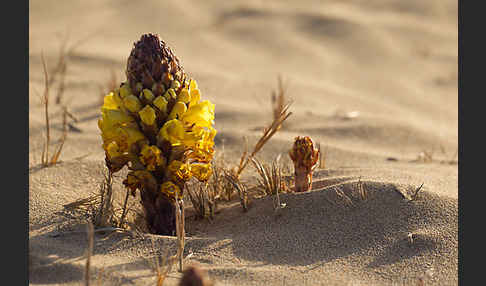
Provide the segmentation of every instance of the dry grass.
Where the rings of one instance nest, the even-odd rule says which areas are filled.
[[[288,103],[291,101],[286,98],[286,92],[287,88],[286,86],[284,87],[283,81],[281,75],[279,75],[277,79],[278,81],[278,85],[277,90],[273,90],[271,94],[272,109],[274,121],[278,119]],[[284,124],[282,124],[282,128],[284,128]]]
[[[217,206],[215,192],[216,186],[210,187],[210,184],[196,183],[187,186],[187,193],[195,211],[196,211],[196,217],[202,219],[213,219]]]
[[[292,113],[288,111],[289,107],[290,107],[291,103],[287,103],[280,111],[277,117],[275,117],[270,126],[264,128],[263,133],[255,145],[251,154],[248,155],[248,149],[245,150],[240,158],[240,162],[235,172],[235,178],[239,178],[242,172],[251,160],[263,147],[268,141],[276,132],[280,130],[283,123]]]
[[[67,137],[67,108],[64,107],[63,118],[63,132],[60,139],[60,142],[55,151],[53,155],[49,158],[49,148],[51,141],[50,131],[49,110],[49,91],[50,87],[49,80],[49,76],[47,70],[47,66],[43,54],[41,54],[41,58],[43,66],[44,76],[45,81],[44,92],[41,98],[41,101],[44,106],[45,119],[46,133],[46,139],[43,150],[41,156],[41,166],[46,167],[51,166],[58,163],[61,152],[65,141]]]
[[[238,192],[241,206],[245,212],[248,211],[249,205],[248,190],[245,184],[241,182],[239,178],[235,176],[236,175],[232,172],[228,171],[225,174],[225,178]]]
[[[162,286],[168,274],[171,270],[176,261],[176,256],[169,256],[169,248],[165,246],[165,252],[163,256],[154,256],[153,260],[148,262],[154,273],[155,271],[156,279],[156,286]],[[155,254],[156,252],[156,248],[152,239],[152,249]]]

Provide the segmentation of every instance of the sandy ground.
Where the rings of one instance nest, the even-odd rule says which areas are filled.
[[[275,214],[270,197],[252,201],[249,212],[243,213],[238,201],[223,207],[212,222],[194,220],[191,215],[186,218],[188,235],[185,255],[192,254],[185,264],[199,264],[220,285],[418,285],[420,278],[428,285],[458,285],[458,173],[456,152],[458,147],[457,48],[457,1],[432,0],[270,1],[33,1],[29,3],[29,209],[30,285],[78,285],[82,281],[87,247],[85,227],[63,216],[63,205],[96,193],[103,176],[103,153],[97,124],[100,97],[99,86],[106,84],[112,70],[119,80],[125,80],[125,64],[133,44],[144,33],[157,33],[172,47],[188,74],[197,80],[204,97],[216,104],[216,152],[223,153],[228,164],[237,164],[247,135],[251,147],[272,119],[270,97],[279,73],[287,84],[287,94],[293,101],[287,125],[266,144],[257,157],[268,161],[281,154],[284,162],[289,163],[287,153],[295,136],[308,134],[326,150],[326,168],[316,170],[313,192],[283,195],[279,198],[288,205]],[[139,237],[116,233],[109,236],[99,234],[95,237],[92,271],[94,279],[102,275],[104,285],[155,285],[155,279],[146,260],[153,256],[152,241],[159,252],[175,244],[173,238],[150,235]],[[65,92],[61,102],[77,117],[76,130],[70,130],[58,164],[48,168],[39,167],[45,132],[44,110],[38,95],[43,91],[42,52],[51,72],[55,66],[64,35],[74,47],[68,61]],[[57,87],[54,83],[50,102],[52,151],[61,135],[61,106],[54,102]],[[357,179],[364,183],[367,191],[366,200],[357,195]],[[173,270],[166,281],[167,285],[176,285],[181,274]],[[250,165],[243,175],[249,182],[254,181],[256,173]],[[422,152],[432,153],[432,162],[417,161]],[[358,117],[345,120],[341,115],[358,110]],[[416,200],[410,200],[410,193],[423,183]],[[118,179],[114,189],[123,192]],[[412,232],[413,244],[407,239]]]

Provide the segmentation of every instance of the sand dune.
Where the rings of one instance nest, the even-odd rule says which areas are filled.
[[[309,135],[326,149],[326,167],[316,171],[313,191],[301,194],[281,194],[280,199],[288,205],[275,214],[272,197],[253,200],[248,213],[243,213],[238,201],[223,204],[212,222],[195,220],[188,201],[186,254],[193,253],[187,264],[198,263],[220,285],[416,285],[421,277],[429,285],[456,285],[458,281],[457,244],[458,204],[457,159],[454,155],[458,147],[457,56],[457,1],[309,1],[71,1],[67,2],[30,0],[29,8],[29,239],[31,263],[29,280],[31,285],[78,285],[83,279],[86,244],[85,226],[80,219],[67,217],[62,206],[97,192],[103,177],[104,156],[97,124],[101,97],[99,87],[108,81],[112,70],[120,81],[125,79],[126,60],[134,43],[144,33],[155,32],[169,43],[189,75],[197,79],[204,97],[216,104],[216,152],[223,152],[227,163],[237,164],[244,147],[244,135],[252,146],[272,119],[270,94],[277,86],[277,76],[281,75],[287,87],[287,95],[293,99],[292,116],[257,156],[261,159],[272,160],[281,153],[284,164],[290,163],[287,153],[295,136]],[[155,279],[147,261],[154,255],[153,240],[158,254],[175,244],[175,238],[145,234],[143,238],[115,232],[111,236],[96,235],[92,265],[93,273],[104,272],[103,285],[154,285]],[[67,34],[75,45],[69,58],[63,102],[78,120],[69,132],[58,165],[47,168],[39,167],[45,132],[44,110],[37,95],[42,93],[44,81],[41,58],[43,52],[50,72],[55,67],[62,39]],[[52,150],[62,134],[61,105],[50,103]],[[249,184],[255,181],[256,172],[249,166],[243,177]],[[165,282],[176,286],[181,274],[174,270]],[[432,162],[420,162],[420,152],[432,152]],[[363,199],[357,191],[358,180],[366,186],[367,196]],[[115,180],[115,191],[124,194],[119,176]],[[359,112],[356,118],[344,119],[341,115],[353,111]],[[417,199],[411,200],[409,195],[423,183]],[[409,242],[408,233],[412,233],[413,243]]]

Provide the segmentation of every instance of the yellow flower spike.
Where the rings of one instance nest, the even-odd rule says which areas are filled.
[[[147,105],[144,108],[138,112],[141,119],[144,124],[151,126],[155,123],[156,115],[155,111],[151,106]]]
[[[202,127],[209,127],[213,124],[214,118],[214,105],[208,100],[204,101],[194,105],[191,105],[183,115],[182,117],[182,121],[190,125],[195,124]]]
[[[175,119],[180,119],[183,115],[186,112],[187,108],[186,104],[180,101],[177,101],[172,109],[172,110],[168,117],[168,120]]]
[[[179,94],[177,98],[177,100],[183,102],[183,103],[187,103],[191,101],[191,96],[187,88],[183,88]]]
[[[207,163],[209,164],[193,163],[195,164],[191,164],[191,172],[193,176],[199,180],[199,181],[204,182],[208,180],[212,174],[211,164]]]
[[[175,197],[177,193],[178,195],[179,193],[179,198],[182,198],[182,193],[179,187],[172,182],[171,181],[167,181],[162,184],[160,188],[162,193],[164,193],[168,195],[170,197]]]
[[[163,96],[159,96],[154,99],[153,104],[161,111],[165,113],[166,111],[167,113],[167,107],[168,101]]]
[[[111,92],[109,94],[104,97],[104,103],[102,107],[102,109],[114,110],[119,109],[119,105],[116,101],[114,97],[114,94],[115,93]]]
[[[165,159],[161,154],[161,153],[160,149],[156,146],[152,145],[153,146],[145,145],[144,145],[141,152],[140,153],[140,158],[141,162],[145,165],[147,170],[151,171],[155,170],[157,166],[163,166],[165,163]]]
[[[128,96],[132,94],[132,92],[129,84],[128,83],[124,83],[120,88],[120,97],[123,99]]]
[[[124,96],[123,101],[124,105],[129,111],[134,112],[139,112],[142,107],[142,105],[140,101],[136,96],[132,95],[129,95],[125,97]]]
[[[185,133],[184,128],[182,122],[176,119],[172,119],[172,120],[167,121],[160,130],[158,136],[158,138],[163,139],[169,141],[172,145],[173,146],[177,146],[179,145],[183,142]]]
[[[142,96],[146,101],[151,102],[153,101],[155,97],[152,92],[151,90],[147,89],[143,89],[142,92],[141,96]]]
[[[171,87],[171,88],[175,90],[179,89],[181,85],[179,81],[175,80],[173,82],[172,80]]]
[[[190,165],[177,160],[174,160],[169,164],[168,169],[173,179],[178,179],[184,181],[186,181],[190,179],[192,175],[191,172],[191,167]]]
[[[190,106],[198,104],[201,97],[201,94],[199,89],[191,89],[190,92]]]

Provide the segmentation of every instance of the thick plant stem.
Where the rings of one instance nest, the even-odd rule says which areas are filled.
[[[142,203],[144,210],[147,227],[150,233],[162,235],[170,235],[172,236],[176,234],[176,228],[175,207],[173,202],[168,197],[163,194],[158,194],[147,189],[143,189],[141,193]]]

